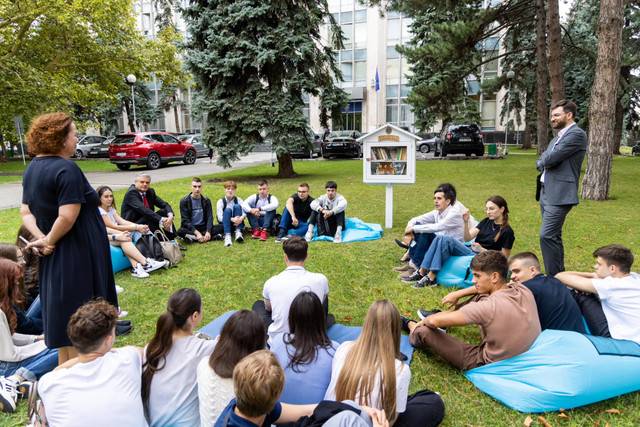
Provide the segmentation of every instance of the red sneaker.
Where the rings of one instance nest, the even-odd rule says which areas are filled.
[[[253,230],[252,239],[256,239],[260,238],[261,230],[258,228]]]
[[[262,241],[266,241],[268,236],[268,234],[266,230],[262,230],[260,234],[259,240],[260,239]]]

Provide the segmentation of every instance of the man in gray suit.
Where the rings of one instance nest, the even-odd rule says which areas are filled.
[[[553,128],[559,131],[557,136],[549,144],[548,148],[537,161],[536,168],[542,173],[539,177],[541,186],[540,191],[540,205],[542,216],[542,223],[540,231],[540,244],[547,276],[552,276],[564,270],[564,252],[562,238],[562,228],[566,217],[573,206],[579,204],[578,193],[579,179],[581,168],[587,147],[587,134],[575,124],[577,106],[570,100],[561,100],[552,105],[551,122]]]

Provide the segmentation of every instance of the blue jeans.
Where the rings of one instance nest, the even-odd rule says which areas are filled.
[[[289,229],[293,228],[293,233],[291,234],[297,235],[301,237],[305,235],[308,229],[309,224],[305,220],[305,222],[299,220],[297,228],[292,226],[292,219],[288,209],[285,208],[282,214],[282,218],[279,226],[280,230],[278,230],[286,235]]]
[[[14,309],[17,315],[17,322],[16,332],[23,334],[36,335],[42,334],[43,330],[43,326],[40,296],[38,295],[31,305],[26,313],[23,312],[14,305]]]
[[[452,256],[467,256],[476,254],[471,248],[449,236],[443,236],[437,235],[433,240],[423,259],[420,267],[428,271],[437,272],[441,270],[443,264]]]
[[[276,213],[276,209],[271,211],[263,212],[260,213],[260,217],[257,217],[251,213],[247,213],[247,217],[251,226],[254,230],[260,228],[269,228],[274,217]]]
[[[417,267],[422,264],[422,261],[435,236],[435,233],[414,233],[415,239],[416,244],[410,247],[409,252],[409,257]],[[417,226],[421,223],[416,223]]]
[[[238,203],[231,208],[231,207],[224,209],[223,214],[223,220],[222,222],[225,235],[228,234],[235,230],[236,228],[242,230],[244,227],[244,222],[236,227],[231,222],[231,217],[242,216],[243,214],[242,207]]]
[[[29,381],[36,381],[43,375],[49,372],[58,366],[58,353],[57,349],[45,349],[43,352],[19,362],[10,362],[0,361],[0,376],[8,377],[15,374],[24,378]]]

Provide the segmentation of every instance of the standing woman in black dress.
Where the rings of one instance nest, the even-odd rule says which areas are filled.
[[[101,297],[117,307],[117,299],[110,257],[110,250],[103,221],[98,211],[99,197],[90,185],[79,167],[68,158],[74,154],[77,141],[76,128],[70,116],[63,113],[51,113],[36,118],[29,129],[27,140],[29,150],[37,155],[26,169],[23,180],[23,198],[20,212],[24,225],[37,239],[26,247],[34,248],[41,257],[39,279],[45,338],[47,348],[58,348],[60,364],[76,356],[66,331],[69,318],[83,304],[97,297]]]

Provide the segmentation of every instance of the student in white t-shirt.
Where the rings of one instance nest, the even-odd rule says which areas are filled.
[[[573,294],[580,308],[592,335],[602,336],[634,341],[640,344],[640,275],[630,270],[634,260],[634,256],[628,248],[618,245],[608,245],[595,250],[593,255],[596,260],[595,273],[587,273],[571,271],[558,273],[555,277],[574,290]]]
[[[142,398],[147,410],[150,426],[196,426],[200,424],[196,373],[198,362],[213,352],[216,342],[210,339],[202,339],[193,335],[194,329],[198,327],[202,319],[202,298],[196,290],[189,288],[182,288],[171,295],[168,302],[167,311],[158,318],[155,335],[144,349],[144,362],[142,376]]]
[[[140,392],[141,386],[142,357],[140,348],[128,347],[113,349],[115,338],[115,328],[118,317],[118,310],[106,301],[92,301],[79,308],[69,321],[68,334],[78,355],[41,378],[38,387],[38,391],[44,405],[49,425],[72,426],[147,426]]]
[[[408,396],[411,375],[409,366],[401,361],[402,355],[400,351],[401,329],[401,319],[399,311],[393,303],[387,300],[378,300],[371,305],[365,318],[361,334],[356,341],[346,341],[338,348],[333,359],[331,379],[324,399],[337,401],[352,400],[359,404],[385,411],[389,424],[397,426],[437,426],[444,417],[444,405],[440,396],[428,390],[424,390]],[[379,393],[382,387],[384,394]]]

